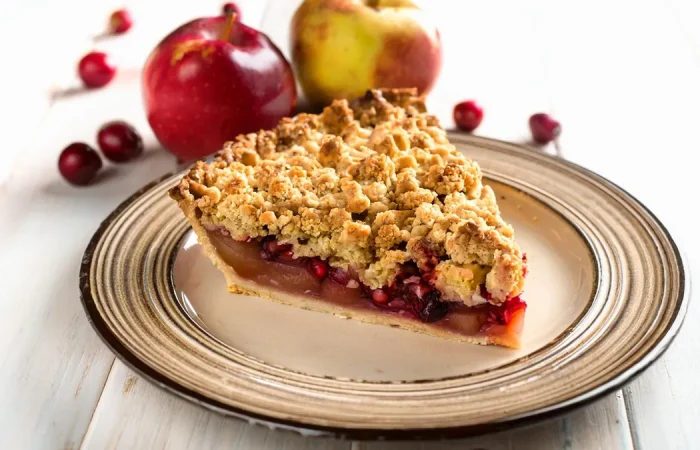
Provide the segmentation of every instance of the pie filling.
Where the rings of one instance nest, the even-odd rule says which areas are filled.
[[[232,268],[238,276],[262,286],[276,289],[291,294],[312,297],[344,308],[370,310],[393,315],[410,320],[414,320],[464,336],[498,336],[517,340],[521,331],[526,303],[517,296],[510,298],[500,305],[489,304],[490,295],[485,288],[484,282],[489,267],[473,268],[474,296],[482,300],[482,304],[470,307],[461,302],[445,301],[441,292],[431,284],[431,272],[419,269],[413,262],[405,264],[393,283],[380,289],[372,289],[360,282],[352,272],[330,266],[327,262],[319,258],[294,258],[292,244],[278,242],[272,237],[236,241],[223,229],[208,229],[206,234],[222,260]]]

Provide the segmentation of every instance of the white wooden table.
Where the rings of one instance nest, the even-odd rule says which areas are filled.
[[[445,448],[490,449],[700,449],[700,304],[692,302],[685,326],[667,354],[629,386],[584,409],[525,429],[448,443],[360,443],[306,439],[290,433],[269,431],[211,413],[162,391],[136,376],[109,352],[88,324],[78,298],[77,275],[82,251],[97,225],[115,206],[144,183],[176,167],[174,159],[159,148],[147,124],[140,101],[139,70],[152,46],[168,31],[188,19],[219,13],[219,1],[166,2],[126,0],[137,21],[132,31],[123,37],[93,42],[109,12],[123,3],[116,0],[9,1],[0,5],[0,128],[3,141],[0,163],[0,449],[288,448],[371,449]],[[528,138],[527,119],[532,112],[550,111],[564,124],[560,145],[564,156],[617,182],[651,208],[668,227],[690,260],[694,279],[700,278],[692,259],[700,248],[697,229],[698,159],[700,143],[700,7],[693,0],[593,1],[589,2],[434,0],[428,6],[440,21],[445,50],[444,73],[428,102],[449,127],[453,103],[472,97],[484,104],[487,116],[477,134],[520,142]],[[58,152],[73,139],[94,142],[96,128],[105,121],[120,118],[133,123],[147,139],[147,154],[134,164],[110,168],[106,177],[91,188],[76,189],[64,184],[56,169]],[[121,65],[116,81],[103,90],[69,96],[51,95],[78,84],[73,71],[78,58],[94,46],[111,52]],[[263,29],[287,54],[288,21],[298,1],[243,0],[243,22]]]

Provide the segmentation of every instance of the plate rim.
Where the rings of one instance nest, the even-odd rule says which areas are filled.
[[[102,237],[114,220],[134,202],[157,185],[176,175],[186,173],[188,167],[171,171],[147,183],[124,200],[102,221],[86,246],[79,269],[79,282],[80,300],[89,323],[102,341],[121,362],[154,385],[200,406],[223,415],[241,419],[251,424],[263,425],[272,430],[285,430],[295,432],[303,436],[358,440],[420,440],[453,439],[484,434],[519,427],[549,419],[586,406],[619,389],[635,379],[666,352],[677,336],[685,321],[691,297],[691,284],[687,255],[680,250],[676,240],[668,229],[649,208],[628,191],[598,173],[567,160],[543,153],[538,149],[522,144],[496,139],[450,132],[449,137],[468,143],[473,142],[482,146],[519,151],[538,152],[538,156],[550,161],[555,161],[609,185],[626,196],[648,216],[668,240],[679,269],[679,302],[672,319],[663,336],[644,356],[626,370],[604,383],[563,402],[502,420],[466,425],[432,428],[347,428],[318,425],[264,415],[222,403],[191,390],[152,368],[126,348],[109,328],[97,309],[90,282],[90,272],[95,251]]]

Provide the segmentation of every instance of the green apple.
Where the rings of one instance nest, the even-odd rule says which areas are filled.
[[[337,98],[353,98],[361,96],[368,88],[417,88],[420,94],[427,94],[435,83],[441,69],[442,51],[439,32],[426,15],[411,0],[305,0],[295,12],[291,26],[291,53],[298,80],[308,101],[315,106],[325,105]]]

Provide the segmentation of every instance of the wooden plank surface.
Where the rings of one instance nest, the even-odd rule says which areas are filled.
[[[138,83],[139,70],[149,50],[168,30],[190,18],[217,13],[221,3],[212,1],[169,4],[129,1],[137,21],[133,31],[123,37],[92,43],[105,17],[116,5],[112,0],[51,2],[38,0],[36,8],[0,5],[1,46],[14,59],[20,60],[24,51],[45,54],[47,59],[28,61],[26,77],[16,70],[0,86],[0,119],[15,128],[5,141],[9,149],[0,169],[0,243],[4,251],[0,263],[0,282],[0,384],[0,448],[363,448],[574,449],[691,449],[700,439],[700,395],[697,380],[700,375],[700,309],[694,301],[680,337],[662,360],[624,390],[577,412],[533,427],[449,443],[353,443],[303,438],[288,432],[271,431],[219,416],[157,389],[128,370],[101,344],[87,322],[78,301],[77,269],[86,242],[106,214],[141,185],[174,167],[175,161],[158,148],[143,114]],[[561,141],[565,156],[614,180],[646,203],[672,231],[688,255],[693,255],[700,245],[686,204],[696,190],[695,166],[684,161],[700,149],[697,124],[700,119],[700,20],[696,3],[684,0],[570,4],[550,0],[482,2],[471,0],[460,2],[424,2],[439,19],[445,47],[445,69],[428,103],[449,127],[454,102],[475,97],[486,108],[486,118],[478,134],[520,142],[528,140],[527,117],[536,111],[554,112],[565,126]],[[104,181],[86,190],[70,188],[61,181],[54,165],[61,147],[74,140],[94,141],[95,130],[103,121],[128,118],[145,136],[149,150],[139,163],[107,168]],[[75,86],[74,65],[77,57],[91,47],[109,50],[119,61],[121,70],[115,82],[106,89],[80,95],[49,97],[51,89],[62,91]],[[298,1],[249,1],[243,2],[243,22],[262,27],[287,55],[288,21]],[[23,46],[9,45],[28,22],[45,31],[56,25],[56,16],[68,22],[51,45],[33,32]],[[699,279],[695,263],[692,277]]]
[[[285,431],[271,431],[261,426],[251,426],[235,419],[225,418],[198,407],[154,387],[117,361],[114,366],[98,408],[83,445],[85,449],[121,448],[216,449],[249,449],[266,448],[343,450],[352,447],[349,442],[329,439],[307,438]],[[486,436],[452,441],[430,442],[354,443],[352,450],[434,450],[454,448],[500,450],[513,449],[533,450],[578,448],[607,450],[633,448],[621,394],[616,393],[593,405],[563,417],[520,429]]]
[[[127,449],[225,449],[284,448],[289,450],[304,449],[321,450],[325,449],[348,450],[352,443],[323,439],[309,439],[290,432],[272,431],[260,426],[252,426],[242,421],[215,414],[157,388],[141,378],[117,360],[111,373],[105,390],[81,448],[90,449],[122,448]]]

